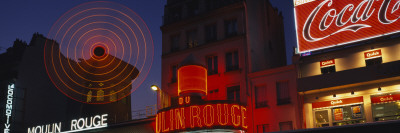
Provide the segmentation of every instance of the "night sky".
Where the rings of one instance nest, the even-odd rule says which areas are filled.
[[[4,53],[6,48],[10,47],[15,39],[18,38],[29,43],[33,33],[38,32],[46,36],[54,22],[63,14],[72,8],[80,4],[94,0],[5,0],[0,3],[0,53]],[[152,34],[154,45],[154,61],[148,77],[136,91],[132,93],[132,110],[144,109],[146,105],[154,105],[156,102],[156,93],[149,88],[152,84],[161,85],[161,48],[162,38],[160,28],[162,24],[162,17],[166,0],[110,0],[126,6],[136,12],[146,23]],[[274,7],[276,7],[283,13],[285,26],[285,34],[287,54],[288,63],[290,64],[294,46],[296,46],[293,11],[293,0],[270,0]]]

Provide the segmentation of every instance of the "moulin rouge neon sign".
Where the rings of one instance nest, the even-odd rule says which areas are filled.
[[[294,0],[295,6],[296,23],[298,47],[300,53],[322,49],[351,43],[369,39],[382,36],[400,32],[400,23],[398,20],[400,17],[400,0],[320,0],[316,1],[306,0]]]
[[[223,103],[218,103],[216,104],[209,104],[199,105],[183,106],[161,110],[157,113],[156,118],[156,133],[166,133],[184,131],[189,131],[199,129],[211,129],[215,128],[224,129],[228,129],[245,130],[248,128],[247,121],[247,111],[246,107],[237,104]]]

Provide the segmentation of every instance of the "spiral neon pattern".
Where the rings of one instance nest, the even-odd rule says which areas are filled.
[[[152,64],[154,52],[154,47],[150,31],[145,23],[140,16],[130,9],[117,3],[102,1],[95,1],[82,4],[73,8],[61,16],[54,24],[49,32],[44,51],[44,61],[47,73],[54,85],[63,93],[70,98],[80,102],[91,104],[103,104],[117,101],[129,95],[139,87],[146,78],[150,70]]]

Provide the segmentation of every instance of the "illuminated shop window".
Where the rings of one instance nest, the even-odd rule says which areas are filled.
[[[208,75],[218,74],[218,56],[208,56],[207,58],[206,56],[207,63],[207,67]]]
[[[269,124],[265,124],[261,125],[257,125],[257,133],[263,133],[270,132]]]
[[[315,118],[316,128],[321,127],[325,127],[329,126],[329,119],[328,110],[322,110],[318,111],[315,111],[314,116]]]
[[[256,87],[255,88],[255,100],[256,108],[266,107],[268,106],[267,99],[266,87],[264,86],[258,86]]]
[[[363,107],[362,105],[349,105],[351,106],[346,106],[334,108],[332,108],[332,114],[333,126],[339,126],[353,124],[361,123],[365,123],[366,122],[364,118]]]
[[[230,52],[226,53],[226,69],[227,73],[229,71],[237,70],[239,69],[238,56],[238,51],[232,51],[234,52]]]
[[[87,103],[91,102],[92,96],[92,91],[90,90],[87,94],[87,101],[85,102],[89,102]]]
[[[224,22],[225,26],[225,36],[226,38],[231,37],[237,35],[238,27],[237,23],[237,19],[230,19],[232,20],[227,20]]]
[[[374,121],[381,121],[396,120],[400,120],[400,93],[389,93],[387,94],[383,94],[379,95],[371,96],[372,108],[372,110]]]
[[[287,81],[280,81],[276,83],[277,97],[277,105],[280,105],[287,104],[291,103],[290,99],[289,86],[289,82]]]
[[[374,49],[376,50],[372,50],[365,52],[364,51],[365,63],[366,61],[366,66],[372,66],[378,64],[382,64],[382,53],[380,49]]]
[[[321,73],[324,74],[336,72],[335,64],[335,60],[333,59],[329,60],[321,61],[320,64]]]
[[[207,25],[205,28],[205,38],[206,42],[212,42],[217,40],[217,25],[215,24],[210,24],[212,25]]]
[[[104,101],[104,91],[103,90],[99,90],[98,89],[97,94],[96,100],[99,101]]]
[[[171,36],[170,40],[171,38],[171,52],[174,52],[179,51],[179,44],[180,38],[179,34],[177,35],[176,35]]]
[[[240,86],[239,85],[237,86],[228,87],[227,90],[227,96],[228,100],[231,100],[239,103],[240,101]]]
[[[280,131],[284,131],[293,130],[293,128],[292,121],[289,121],[285,122],[281,122],[279,123]]]
[[[114,90],[111,90],[110,93],[110,102],[113,102],[117,100],[117,96]]]
[[[171,79],[171,83],[173,83],[177,82],[177,70],[178,66],[177,65],[173,65],[171,68],[171,75],[172,73]]]

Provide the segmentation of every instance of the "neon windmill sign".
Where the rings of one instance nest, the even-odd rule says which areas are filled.
[[[299,52],[302,53],[309,51],[313,51],[322,49],[351,43],[378,37],[400,32],[400,21],[397,20],[400,18],[400,0],[317,0],[294,0],[298,48]]]

